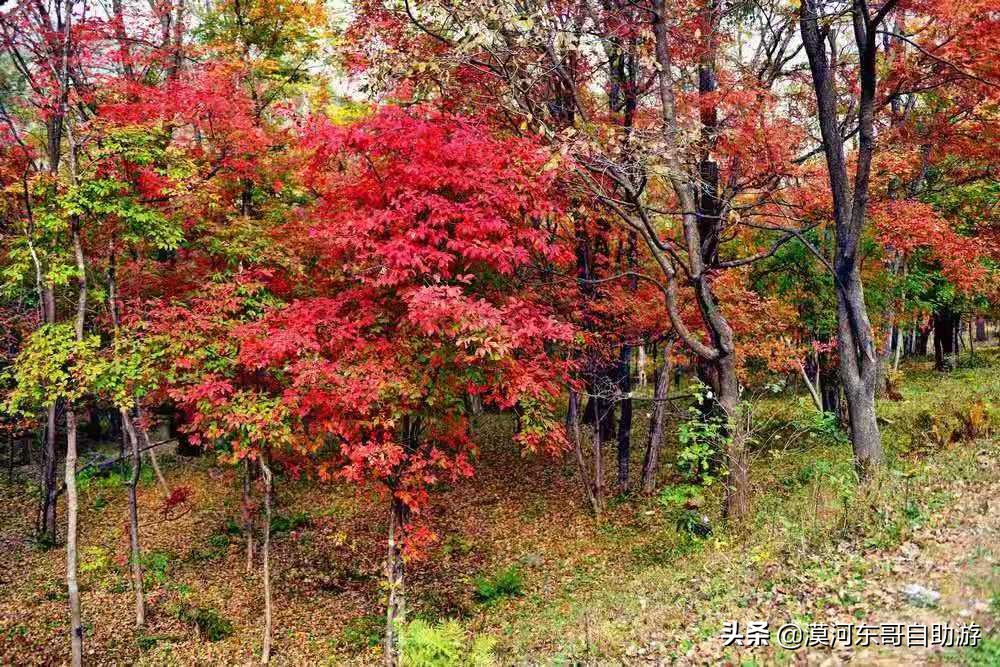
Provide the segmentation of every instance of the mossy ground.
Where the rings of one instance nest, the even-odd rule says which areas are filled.
[[[482,453],[475,479],[437,489],[423,518],[439,536],[424,561],[409,564],[410,613],[434,620],[457,619],[468,634],[495,638],[494,656],[500,664],[653,664],[660,662],[779,664],[855,659],[859,664],[950,661],[988,664],[997,654],[995,637],[975,651],[923,652],[918,659],[897,650],[834,653],[761,649],[726,652],[718,638],[724,620],[794,622],[942,620],[955,624],[977,620],[991,633],[1000,610],[1000,469],[996,434],[1000,391],[1000,355],[985,350],[977,366],[939,375],[924,360],[906,365],[901,401],[880,404],[889,464],[882,477],[861,489],[854,478],[848,444],[810,424],[810,406],[793,395],[753,397],[757,417],[753,515],[742,529],[726,526],[719,515],[717,491],[709,491],[704,508],[715,531],[705,540],[677,531],[674,511],[656,497],[629,495],[614,499],[600,520],[589,515],[570,455],[559,461],[522,457],[511,442],[512,424],[506,416],[485,415],[476,426]],[[240,495],[236,471],[207,458],[166,463],[170,484],[191,488],[189,502],[164,514],[160,492],[151,478],[141,485],[140,498],[150,613],[149,628],[134,631],[127,566],[126,499],[120,481],[90,481],[81,494],[81,574],[88,657],[93,663],[194,664],[250,663],[260,650],[262,605],[258,570],[246,574],[244,548],[238,526]],[[375,492],[280,479],[272,560],[275,596],[275,653],[278,664],[372,664],[378,660],[386,504]],[[43,663],[64,661],[67,651],[62,552],[36,546],[30,537],[33,506],[29,483],[0,485],[0,589],[0,663]],[[915,581],[943,592],[938,609],[917,609],[903,602],[899,587]],[[520,590],[485,600],[476,587],[515,568]],[[966,439],[961,415],[979,401],[993,428]],[[645,442],[645,409],[638,407],[634,443]],[[950,427],[955,438],[929,432],[928,415],[942,415],[938,431]],[[224,628],[219,633],[190,621],[192,610]],[[667,464],[661,476],[668,487],[675,477]]]

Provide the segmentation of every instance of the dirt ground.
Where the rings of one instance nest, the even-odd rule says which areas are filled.
[[[894,513],[873,512],[856,536],[836,532],[838,522],[851,524],[863,503],[837,505],[836,471],[850,469],[848,446],[796,444],[755,462],[757,514],[745,532],[719,528],[703,541],[681,535],[660,497],[615,498],[604,517],[595,520],[587,510],[570,456],[559,461],[525,458],[510,445],[511,421],[492,415],[479,425],[483,456],[475,479],[435,490],[433,505],[422,518],[439,536],[425,560],[409,564],[409,613],[431,619],[457,618],[470,636],[492,635],[497,664],[595,665],[706,664],[912,665],[945,663],[1000,664],[996,627],[1000,604],[1000,462],[996,438],[957,443],[918,459],[897,461],[884,500]],[[236,470],[206,457],[164,461],[171,487],[189,490],[185,503],[164,512],[162,493],[151,477],[140,486],[141,530],[150,614],[149,627],[135,631],[127,567],[127,509],[121,479],[87,479],[81,491],[81,569],[86,657],[91,664],[250,664],[260,654],[262,622],[259,562],[247,573],[243,537],[239,534],[240,484]],[[386,502],[376,492],[281,479],[272,559],[275,596],[275,664],[371,665],[379,663]],[[62,550],[40,548],[31,537],[34,506],[30,480],[0,486],[0,664],[61,664],[69,653]],[[985,642],[979,649],[927,650],[888,648],[837,650],[723,647],[720,635],[725,621],[785,623],[979,623]],[[475,595],[476,579],[512,567],[518,570],[523,591],[485,603]],[[919,400],[942,401],[958,387],[928,375]],[[914,583],[941,594],[935,607],[916,606],[903,591]],[[996,369],[986,368],[973,379],[984,384],[987,400],[997,401]],[[810,470],[827,470],[821,483]],[[969,375],[948,382],[969,383]]]

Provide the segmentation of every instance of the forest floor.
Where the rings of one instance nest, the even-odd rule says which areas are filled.
[[[457,619],[468,636],[492,637],[498,664],[738,664],[1000,664],[1000,443],[996,436],[1000,397],[1000,354],[990,349],[966,367],[939,375],[923,360],[906,365],[901,401],[880,404],[889,464],[881,480],[859,491],[851,468],[849,444],[812,417],[805,400],[792,394],[753,398],[757,414],[754,515],[740,531],[725,526],[718,514],[718,490],[708,490],[703,508],[714,530],[704,539],[680,530],[671,491],[677,480],[669,464],[676,437],[669,433],[661,495],[616,497],[602,517],[594,519],[585,505],[572,457],[555,461],[521,456],[511,443],[511,420],[487,414],[476,425],[482,452],[475,478],[436,489],[424,519],[439,536],[424,560],[408,565],[409,613],[432,620]],[[163,512],[164,498],[150,475],[140,484],[141,530],[151,622],[144,631],[135,631],[127,567],[127,504],[121,476],[85,477],[81,485],[81,576],[87,659],[92,664],[243,664],[253,662],[261,647],[262,605],[259,568],[247,574],[240,522],[240,480],[235,469],[206,456],[163,462],[170,485],[191,491],[186,503]],[[373,491],[279,479],[272,561],[275,597],[275,663],[377,665],[383,591],[381,574],[386,522],[385,502]],[[0,493],[0,664],[59,664],[68,654],[63,552],[41,547],[31,538],[35,490],[29,480],[3,481]],[[907,648],[801,649],[724,647],[720,635],[726,621],[769,621],[772,631],[784,623],[978,623],[984,630],[978,647],[931,650]],[[937,603],[919,603],[903,591],[915,584],[940,593]],[[637,409],[636,451],[645,442],[645,408]]]

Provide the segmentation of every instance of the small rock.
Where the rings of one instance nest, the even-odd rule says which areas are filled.
[[[901,590],[909,603],[914,605],[930,607],[936,606],[942,595],[938,592],[918,584],[909,584]]]
[[[902,545],[900,551],[902,556],[908,560],[914,560],[918,558],[920,554],[920,548],[912,542],[907,542]]]

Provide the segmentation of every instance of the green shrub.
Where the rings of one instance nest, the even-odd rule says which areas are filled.
[[[453,555],[465,556],[472,552],[473,548],[473,543],[460,535],[452,534],[445,539],[442,545],[442,553],[446,555]]]
[[[475,579],[474,584],[475,597],[480,603],[490,604],[507,597],[520,596],[523,592],[523,576],[519,568],[514,564],[489,577],[481,575]]]
[[[699,504],[703,502],[701,493],[703,489],[699,486],[690,484],[680,484],[666,487],[661,491],[658,500],[659,504],[668,509],[675,509],[686,505],[693,502]]]
[[[204,546],[195,546],[187,556],[187,560],[195,562],[207,562],[217,560],[224,557],[227,553],[230,542],[230,538],[228,534],[224,533],[216,533],[209,536]]]
[[[88,546],[81,549],[79,569],[80,573],[102,572],[110,566],[111,560],[108,550],[98,546]]]
[[[687,482],[704,486],[709,486],[715,482],[723,472],[719,454],[725,449],[727,439],[726,430],[726,421],[723,415],[711,410],[707,415],[697,406],[709,404],[714,398],[710,389],[705,384],[695,385],[696,405],[688,408],[689,418],[677,425],[677,435],[680,446],[675,465],[682,478]]]
[[[182,622],[195,628],[200,636],[211,642],[219,641],[232,635],[234,630],[232,623],[223,617],[216,611],[210,608],[198,606],[182,601],[174,606],[171,611],[172,615]]]
[[[456,620],[449,620],[433,625],[421,619],[416,619],[400,628],[400,662],[405,667],[483,667],[494,664],[492,652],[495,642],[491,637],[481,636],[469,643],[461,625]]]
[[[78,490],[82,492],[91,489],[115,489],[129,485],[131,477],[131,465],[124,462],[102,470],[98,467],[91,467],[80,471],[77,475]],[[153,482],[153,472],[151,466],[142,466],[139,479],[140,484],[146,485]]]
[[[366,615],[350,619],[341,631],[336,643],[353,650],[360,650],[376,646],[381,642],[385,628],[385,618],[378,615]]]
[[[991,364],[987,356],[980,354],[971,354],[958,357],[955,361],[955,369],[976,369],[989,368]]]
[[[154,648],[159,642],[170,642],[177,641],[179,638],[169,635],[147,635],[141,634],[137,636],[136,641],[138,647],[142,652],[146,652]]]
[[[965,665],[969,667],[995,667],[1000,664],[1000,637],[994,636],[986,636],[981,639],[976,647],[967,648],[960,654],[956,656],[958,664]]]
[[[309,525],[311,520],[309,514],[305,512],[297,512],[291,515],[276,515],[271,518],[270,529],[272,534],[277,534],[290,532]]]
[[[91,505],[93,510],[99,511],[105,508],[108,504],[107,498],[102,494],[98,493],[93,499]]]
[[[159,586],[165,583],[168,578],[167,572],[169,568],[171,560],[175,557],[172,553],[161,551],[151,551],[142,555],[141,560],[145,581],[147,586]]]
[[[825,444],[846,444],[849,440],[847,434],[841,429],[837,415],[827,411],[820,412],[814,410],[805,415],[794,420],[793,425],[796,430],[805,434],[809,438]]]
[[[238,535],[243,532],[243,528],[239,522],[232,518],[228,518],[225,524],[224,528],[224,532],[229,535]]]

